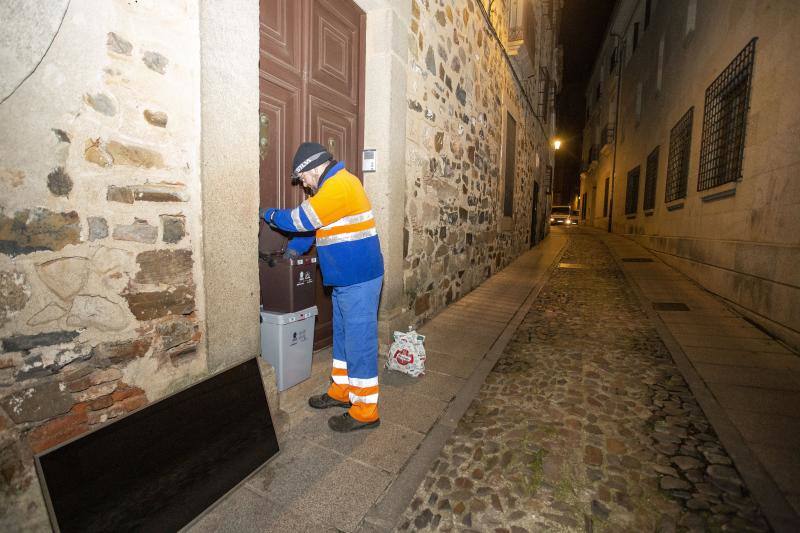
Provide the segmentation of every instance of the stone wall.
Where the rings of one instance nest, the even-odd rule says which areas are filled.
[[[530,242],[533,180],[540,182],[540,220],[546,203],[544,179],[546,165],[553,162],[548,140],[553,130],[546,131],[527,105],[499,44],[493,36],[478,4],[474,1],[412,0],[412,16],[409,35],[405,221],[404,242],[404,279],[407,304],[418,321],[424,320],[467,293],[527,249]],[[517,122],[516,169],[513,217],[503,217],[505,116],[508,111]],[[503,2],[495,2],[490,18],[502,41],[505,35],[505,7]],[[543,42],[540,47],[543,64],[549,64],[553,56],[552,45]]]
[[[12,39],[3,63],[14,57],[13,79],[0,85],[0,248],[0,470],[0,530],[49,530],[49,524],[33,465],[33,456],[182,388],[207,373],[204,316],[201,225],[198,5],[190,0],[169,2],[88,0],[83,2],[55,2],[40,8],[33,3],[18,4],[15,13],[2,13],[3,35]]]
[[[795,348],[800,347],[800,247],[799,186],[796,177],[800,164],[800,148],[795,140],[800,129],[800,100],[786,96],[786,90],[800,80],[800,67],[787,51],[799,47],[800,3],[780,1],[769,9],[747,2],[699,2],[693,29],[687,22],[688,1],[675,3],[657,2],[649,28],[641,34],[637,49],[633,52],[629,44],[623,68],[614,196],[613,230],[629,236],[708,289],[736,306],[738,310]],[[706,89],[753,38],[757,37],[744,142],[741,179],[706,190],[698,191]],[[666,204],[665,195],[670,129],[693,106],[693,121],[686,197]],[[655,208],[650,214],[643,211],[644,181],[647,155],[660,145]],[[637,213],[624,215],[627,172],[641,165]],[[631,25],[644,19],[642,2],[632,16],[619,14]],[[584,190],[596,181],[599,192],[606,174],[598,173],[581,183]],[[663,68],[659,87],[658,58],[663,41]],[[637,87],[641,87],[641,117],[636,116]],[[588,223],[605,229],[607,221],[597,216]],[[608,56],[600,57],[594,70],[608,66]]]

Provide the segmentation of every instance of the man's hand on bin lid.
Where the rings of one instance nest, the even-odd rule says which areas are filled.
[[[298,257],[299,255],[298,251],[292,248],[287,248],[283,254],[283,258],[286,259],[294,259]]]

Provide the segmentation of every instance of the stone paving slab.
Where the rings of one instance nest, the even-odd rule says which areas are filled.
[[[785,354],[791,353],[781,344],[772,340],[757,339],[751,338],[731,337],[719,335],[696,335],[684,334],[677,328],[673,335],[678,342],[685,346],[707,347],[711,348],[734,349],[746,350],[758,352]]]
[[[336,528],[313,520],[307,516],[286,511],[280,505],[265,498],[248,487],[236,491],[222,501],[209,513],[203,516],[200,520],[189,528],[193,533],[282,533],[286,532],[285,523],[293,524],[294,531],[311,531],[323,533],[338,533]]]
[[[740,410],[768,414],[773,414],[791,417],[797,417],[800,404],[800,391],[787,391],[774,389],[758,388],[716,383],[708,383],[709,387],[723,408],[727,410]]]
[[[472,373],[482,357],[475,357],[459,356],[451,354],[447,354],[430,350],[426,350],[427,354],[426,368],[440,373],[464,379],[468,378]]]
[[[783,369],[800,371],[800,358],[792,354],[786,354],[764,353],[752,351],[696,347],[685,347],[684,350],[689,359],[695,364],[708,363],[713,364],[742,366],[754,368],[775,369]]]
[[[421,433],[427,433],[439,418],[446,408],[447,402],[432,397],[405,391],[401,388],[381,384],[381,397],[379,407],[381,420],[387,420]]]
[[[755,373],[752,367],[695,363],[695,367],[703,379],[708,383],[718,383],[730,385],[737,385],[755,388],[763,388],[781,390],[800,391],[800,373],[789,370],[778,370],[761,368]]]
[[[771,413],[762,413],[746,410],[738,410],[732,409],[728,411],[732,420],[747,441],[752,443],[778,445],[800,450],[800,418],[795,416],[789,417]]]
[[[715,325],[711,326],[702,324],[694,324],[690,323],[681,325],[677,330],[686,335],[725,336],[731,338],[748,338],[768,340],[771,339],[766,333],[758,329],[749,326],[747,322],[743,320],[738,320],[729,326],[721,325]]]
[[[316,522],[347,531],[353,531],[374,501],[390,482],[393,475],[309,442],[298,444],[284,451],[260,472],[247,482],[247,487],[265,498],[265,504],[272,502],[292,514],[306,517]],[[284,531],[294,529],[293,525],[284,523]],[[353,492],[354,487],[358,487],[357,498]]]

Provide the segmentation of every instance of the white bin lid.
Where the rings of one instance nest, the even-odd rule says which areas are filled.
[[[299,311],[291,313],[261,312],[261,315],[263,322],[272,324],[283,325],[304,320],[315,316],[318,314],[318,310],[316,306],[312,306],[312,307]]]

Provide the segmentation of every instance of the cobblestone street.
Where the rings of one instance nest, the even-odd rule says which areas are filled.
[[[399,530],[469,531],[519,533],[527,531],[769,531],[769,527],[635,295],[605,244],[596,235],[573,228],[563,256],[482,388],[416,492],[400,523]]]

